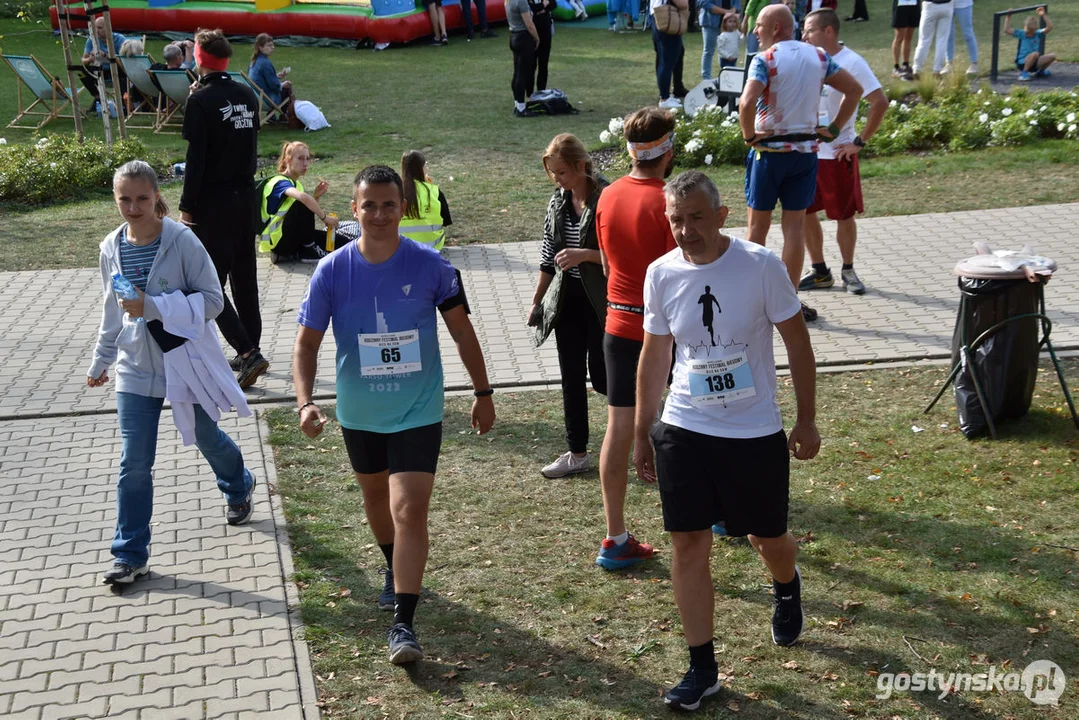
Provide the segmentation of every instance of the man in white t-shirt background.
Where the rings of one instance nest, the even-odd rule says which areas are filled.
[[[764,246],[722,234],[727,211],[713,182],[701,172],[688,171],[671,180],[665,188],[667,218],[678,247],[655,260],[647,270],[644,288],[644,341],[638,369],[634,461],[640,479],[659,484],[665,530],[670,531],[673,550],[670,574],[690,657],[690,667],[680,684],[666,692],[665,701],[674,708],[692,710],[720,688],[714,645],[714,589],[709,567],[714,523],[724,519],[728,536],[747,536],[774,578],[773,643],[787,647],[802,633],[801,578],[796,566],[797,544],[787,527],[789,499],[789,451],[799,459],[814,458],[821,444],[815,421],[815,359],[797,295],[781,260]],[[797,403],[797,419],[787,438],[776,396],[773,328],[777,328],[787,350]],[[669,372],[672,344],[677,347],[673,378],[660,421],[654,423]]]
[[[842,260],[841,276],[846,292],[859,295],[865,293],[865,287],[854,269],[854,256],[857,234],[855,215],[865,212],[859,170],[859,153],[877,131],[888,108],[888,102],[880,83],[862,57],[839,42],[840,20],[833,9],[820,9],[806,16],[803,31],[803,40],[824,50],[839,66],[853,75],[862,88],[861,95],[870,106],[862,133],[856,132],[857,111],[844,125],[835,141],[819,146],[815,199],[806,212],[804,230],[806,249],[813,267],[800,279],[798,291],[827,288],[834,286],[834,279],[824,257],[823,232],[817,213],[823,210],[828,218],[837,222],[836,237]],[[822,89],[818,124],[827,126],[837,114],[844,96],[826,84]]]

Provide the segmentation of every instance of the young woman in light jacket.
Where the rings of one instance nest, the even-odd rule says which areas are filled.
[[[122,443],[117,488],[117,524],[111,548],[115,561],[102,580],[109,584],[127,584],[148,573],[150,527],[153,505],[153,469],[161,410],[166,393],[165,361],[161,343],[177,345],[183,340],[164,331],[154,296],[178,291],[203,294],[206,320],[214,319],[223,308],[223,294],[215,268],[198,238],[185,226],[168,218],[168,207],[159,193],[156,173],[147,163],[136,160],[121,166],[115,173],[113,185],[116,204],[125,222],[105,238],[100,247],[100,267],[103,297],[101,325],[86,383],[90,387],[101,387],[109,381],[108,368],[115,362],[118,418]],[[254,478],[247,470],[239,448],[198,405],[195,409],[195,442],[212,469],[227,500],[226,519],[230,525],[249,522]],[[120,300],[113,288],[113,274],[119,273],[137,288],[137,299]]]

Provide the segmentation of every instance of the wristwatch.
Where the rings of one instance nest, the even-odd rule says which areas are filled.
[[[853,144],[860,148],[865,148],[866,143],[860,136],[856,136],[853,140]]]

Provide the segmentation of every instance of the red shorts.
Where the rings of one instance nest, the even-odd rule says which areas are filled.
[[[807,209],[807,214],[824,210],[829,220],[845,220],[864,212],[863,199],[857,154],[849,160],[819,159],[815,195],[812,205]]]

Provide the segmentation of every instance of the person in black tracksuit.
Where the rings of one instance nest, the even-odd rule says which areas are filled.
[[[536,67],[534,87],[530,76],[526,89],[529,97],[535,91],[540,91],[547,89],[548,69],[553,37],[553,19],[551,12],[557,5],[555,0],[529,0],[529,5],[533,14],[533,22],[540,38],[540,42],[535,51],[535,63]]]
[[[220,31],[200,31],[196,37],[196,63],[200,76],[198,89],[189,97],[185,109],[182,135],[188,142],[183,192],[180,201],[181,219],[190,225],[210,255],[224,289],[227,280],[232,290],[232,303],[225,294],[223,310],[216,320],[222,334],[238,354],[232,363],[241,387],[249,387],[269,366],[259,349],[262,326],[258,298],[254,235],[254,216],[256,201],[254,189],[259,123],[259,100],[251,89],[231,80],[224,70],[232,53],[231,46]]]

